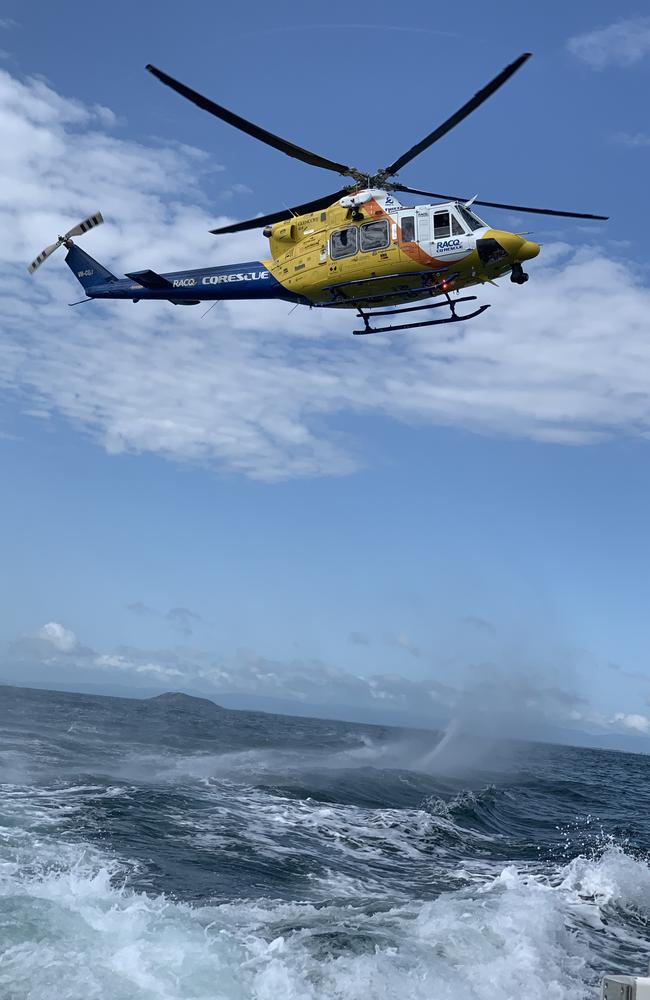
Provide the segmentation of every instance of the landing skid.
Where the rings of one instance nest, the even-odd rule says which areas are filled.
[[[353,331],[354,335],[362,335],[418,328],[459,322],[475,318],[489,308],[489,304],[484,304],[470,313],[462,316],[456,314],[455,308],[458,303],[476,300],[477,296],[466,296],[453,300],[447,294],[446,301],[423,305],[364,313],[361,308],[358,308],[358,315],[364,322],[364,329]],[[370,327],[370,320],[382,316],[391,316],[415,311],[435,309],[447,305],[450,309],[451,315],[442,319],[379,327]]]

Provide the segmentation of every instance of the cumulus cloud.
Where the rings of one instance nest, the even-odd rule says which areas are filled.
[[[626,729],[643,734],[650,732],[650,719],[642,714],[617,712],[612,719],[613,724],[619,723]]]
[[[229,695],[250,707],[280,706],[280,710],[301,714],[328,714],[434,727],[450,722],[455,735],[455,745],[469,734],[497,737],[509,736],[566,739],[570,730],[597,735],[625,734],[650,735],[650,721],[645,714],[623,710],[605,715],[599,712],[582,693],[567,683],[567,669],[523,661],[510,667],[488,661],[454,668],[452,674],[432,665],[415,678],[384,670],[362,674],[312,656],[278,660],[248,648],[226,656],[186,645],[169,648],[148,649],[123,644],[98,652],[80,642],[73,631],[56,622],[48,622],[33,635],[21,638],[0,651],[0,676],[21,684],[24,679],[68,684],[76,688],[101,686],[109,690],[165,690],[172,686],[217,699]]]
[[[66,669],[75,662],[85,662],[95,655],[92,649],[80,643],[74,631],[55,621],[50,621],[39,628],[32,634],[24,635],[9,643],[4,652],[0,649],[0,666],[12,663],[26,662],[42,664],[48,667],[48,674],[50,667],[62,666]]]
[[[140,655],[136,658],[122,653],[96,655],[93,659],[92,665],[100,670],[126,672],[136,675],[146,675],[158,680],[165,680],[173,678],[187,678],[186,672],[174,666],[162,663]]]
[[[28,665],[32,667],[46,666],[48,678],[54,678],[58,666],[68,681],[77,677],[80,683],[110,682],[132,686],[134,691],[145,682],[165,689],[171,680],[183,683],[187,689],[217,697],[221,694],[248,695],[252,702],[259,698],[292,704],[297,713],[304,706],[347,707],[352,714],[357,710],[390,711],[402,716],[405,721],[414,716],[423,722],[428,716],[434,723],[454,700],[454,689],[435,679],[413,680],[391,673],[378,673],[362,676],[315,658],[273,659],[246,648],[226,658],[207,651],[188,647],[150,649],[121,645],[111,650],[98,652],[77,643],[74,649],[61,649],[49,640],[16,641],[0,659],[0,667]],[[58,640],[62,634],[58,630],[47,633]]]
[[[319,704],[341,704],[353,707],[386,706],[407,712],[417,710],[420,715],[427,707],[440,710],[450,700],[452,689],[434,680],[416,681],[394,674],[380,673],[368,676],[361,676],[337,667],[316,658],[298,658],[288,661],[272,660],[251,650],[241,650],[231,662],[212,663],[202,674],[223,691],[235,690],[293,699],[298,703]]]
[[[611,24],[571,38],[568,43],[568,50],[594,68],[600,70],[612,65],[627,67],[637,63],[650,53],[650,17],[633,17],[619,20]]]
[[[650,405],[645,376],[650,360],[647,326],[650,290],[633,265],[602,250],[549,244],[531,268],[532,280],[523,288],[488,288],[493,310],[461,330],[447,328],[396,338],[381,336],[358,340],[350,335],[353,317],[299,308],[289,316],[287,303],[222,303],[202,321],[198,312],[164,303],[93,303],[70,310],[65,303],[79,293],[61,259],[52,259],[31,279],[23,267],[54,234],[100,206],[109,222],[86,239],[87,249],[117,272],[146,267],[161,270],[263,257],[267,247],[259,234],[247,233],[217,240],[206,231],[221,220],[205,198],[206,178],[215,189],[214,167],[203,152],[180,144],[130,140],[107,128],[105,112],[57,94],[41,81],[22,82],[0,71],[1,170],[0,227],[13,236],[0,245],[0,389],[34,419],[63,418],[111,452],[148,450],[178,461],[201,461],[261,480],[350,473],[361,465],[359,444],[341,429],[341,416],[378,415],[397,420],[578,445],[620,434],[650,434]]]
[[[64,653],[71,653],[77,648],[78,644],[77,637],[73,631],[56,622],[49,622],[41,627],[37,633],[37,638],[41,639],[52,645],[58,651]]]

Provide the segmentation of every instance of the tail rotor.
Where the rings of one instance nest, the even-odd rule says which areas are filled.
[[[66,246],[69,250],[72,245],[72,237],[81,235],[104,222],[101,212],[98,212],[88,217],[72,228],[62,236],[58,237],[57,241],[46,247],[28,266],[28,271],[31,275],[39,268],[50,255],[62,246]]]

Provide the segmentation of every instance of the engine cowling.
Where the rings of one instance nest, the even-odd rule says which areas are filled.
[[[263,231],[264,236],[272,240],[289,245],[296,242],[297,234],[296,225],[290,220],[284,220],[269,226],[265,227]]]

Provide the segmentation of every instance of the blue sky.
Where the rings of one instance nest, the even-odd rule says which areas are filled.
[[[650,73],[650,22],[639,7],[602,5],[465,5],[461,23],[437,24],[429,4],[410,5],[408,22],[398,22],[393,5],[376,3],[368,26],[345,5],[224,5],[159,3],[152,12],[118,2],[109,11],[7,3],[0,17],[0,100],[3,246],[0,252],[0,449],[5,488],[0,492],[0,678],[138,693],[174,687],[250,704],[435,724],[473,703],[528,722],[537,733],[586,729],[603,738],[650,734],[648,628],[650,370],[647,177],[650,139],[645,103]],[[591,226],[484,212],[495,225],[532,230],[543,248],[527,286],[480,291],[493,308],[460,337],[434,332],[357,342],[348,319],[246,304],[217,307],[207,316],[161,304],[96,304],[68,310],[78,292],[59,258],[28,279],[23,265],[65,226],[100,207],[108,222],[83,244],[113,270],[185,267],[265,256],[261,233],[216,239],[206,231],[221,219],[247,217],[336,188],[337,179],[266,149],[186,104],[143,71],[149,61],[265,126],[326,155],[374,168],[393,159],[525,49],[535,58],[483,109],[402,172],[405,183],[491,199],[612,214],[611,223]]]

